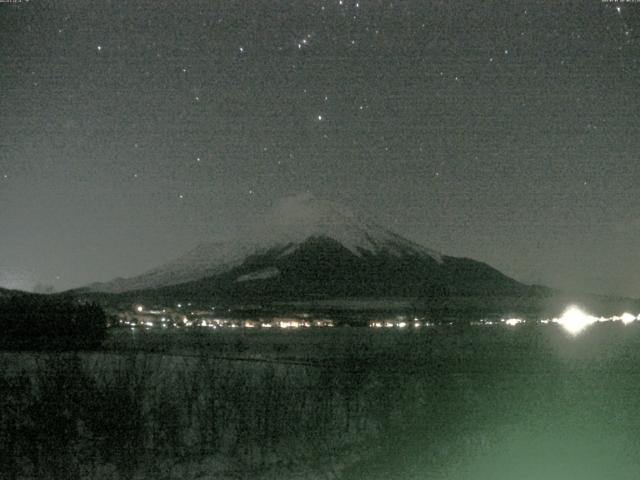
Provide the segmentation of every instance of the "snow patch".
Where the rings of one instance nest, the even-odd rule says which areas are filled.
[[[275,267],[269,267],[264,269],[252,272],[251,273],[239,276],[235,281],[237,282],[241,282],[255,280],[260,280],[272,278],[278,276],[280,273],[279,269]]]

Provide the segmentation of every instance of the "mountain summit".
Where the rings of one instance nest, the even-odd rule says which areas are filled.
[[[446,256],[415,243],[335,203],[319,199],[308,193],[282,199],[265,214],[235,226],[224,238],[199,245],[179,258],[139,276],[90,286],[95,291],[118,293],[136,290],[162,289],[161,294],[178,294],[195,296],[269,297],[390,296],[419,296],[434,289],[463,293],[502,293],[521,285],[482,262]]]
[[[401,255],[410,253],[429,256],[440,262],[440,254],[412,242],[345,208],[334,203],[318,199],[309,193],[299,195],[283,199],[258,223],[259,229],[255,237],[271,245],[291,244],[292,249],[311,237],[322,237],[331,239],[339,243],[356,256],[362,256],[366,254],[377,254],[385,251],[390,254]]]

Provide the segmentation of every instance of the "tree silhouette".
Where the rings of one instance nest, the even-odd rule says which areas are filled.
[[[107,318],[104,311],[96,304],[80,304],[71,297],[64,296],[16,295],[0,303],[0,346],[5,349],[85,349],[98,347],[105,338]]]

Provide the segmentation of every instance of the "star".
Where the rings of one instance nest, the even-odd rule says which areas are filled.
[[[101,51],[103,47],[100,45],[99,46],[98,44],[97,49],[99,52]]]
[[[302,48],[310,45],[310,41],[312,37],[312,34],[306,34],[302,39],[297,42],[297,45],[298,49],[302,49]]]
[[[318,121],[322,121],[323,120],[323,116],[322,115],[318,115],[318,118],[317,116]]]
[[[240,46],[242,47],[239,47],[239,49],[240,53],[244,53],[244,47]]]
[[[184,199],[184,195],[183,194],[179,194],[179,199]]]

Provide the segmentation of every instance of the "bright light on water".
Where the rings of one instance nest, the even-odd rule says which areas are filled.
[[[572,335],[577,335],[590,325],[597,321],[595,317],[588,315],[575,306],[570,306],[557,321],[564,329]]]

